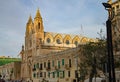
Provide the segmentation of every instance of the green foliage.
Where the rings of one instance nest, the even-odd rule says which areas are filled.
[[[19,58],[0,58],[0,66],[13,62],[17,61],[21,61],[21,59]]]
[[[80,46],[81,50],[80,48],[80,58],[81,62],[79,63],[80,65],[79,64],[81,71],[80,69],[80,73],[82,73],[83,77],[82,75],[82,80],[84,80],[86,75],[89,74],[90,79],[97,75],[97,70],[101,70],[102,69],[102,65],[106,62],[107,58],[106,60],[107,56],[106,51],[107,53],[106,45],[106,41],[104,40],[98,40],[100,41],[93,43],[95,42],[91,42],[87,44]],[[91,79],[90,82],[92,82]]]
[[[88,73],[87,72],[88,68],[87,70],[87,64],[85,63],[81,63],[79,64],[80,70],[79,68],[80,76],[80,80],[83,82],[84,82],[85,78],[85,77]]]

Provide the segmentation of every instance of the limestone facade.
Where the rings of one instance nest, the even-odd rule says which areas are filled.
[[[0,73],[3,77],[4,75],[6,80],[7,78],[7,80],[10,79],[17,80],[21,79],[21,62],[16,62],[18,61],[10,63],[9,63],[2,66],[0,66]]]
[[[50,82],[73,82],[73,80],[76,80],[77,76],[76,77],[77,67],[77,58],[74,56],[78,55],[74,52],[78,52],[79,48],[73,48],[66,50],[57,52],[53,52],[48,54],[44,56],[39,56],[33,57],[32,72],[32,78],[34,82],[42,82],[43,79]]]

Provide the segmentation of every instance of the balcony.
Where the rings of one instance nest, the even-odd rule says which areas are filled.
[[[67,70],[71,69],[70,68],[68,64],[65,64],[65,69]]]
[[[46,70],[49,71],[50,71],[50,67],[46,67]]]
[[[55,70],[59,70],[59,69],[56,65],[54,68]]]
[[[36,68],[31,69],[34,71],[36,71]]]

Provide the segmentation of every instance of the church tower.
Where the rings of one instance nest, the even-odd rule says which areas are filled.
[[[30,63],[32,59],[32,41],[33,43],[32,36],[34,32],[33,28],[33,24],[34,26],[32,19],[31,15],[30,15],[26,25],[25,39],[25,48],[24,55],[22,57],[23,61],[22,59],[22,63],[21,66],[22,64],[21,69],[23,72],[21,74],[21,79],[22,77],[29,78],[31,77],[30,73],[31,75],[31,70]],[[24,46],[22,46],[22,51],[20,52],[23,52]],[[28,72],[28,70],[29,70],[29,71]]]
[[[28,21],[26,25],[25,40],[25,49],[24,58],[22,58],[26,60],[22,63],[22,70],[24,70],[24,73],[21,75],[24,77],[31,78],[32,76],[31,77],[32,73],[31,75],[32,71],[32,60],[33,60],[32,58],[37,55],[39,55],[40,47],[42,43],[43,45],[44,41],[44,30],[42,18],[40,13],[39,9],[38,9],[35,16],[34,21],[33,21],[31,16],[30,15]],[[29,71],[26,71],[27,70]]]
[[[37,41],[36,45],[38,46],[39,44],[43,44],[44,40],[44,30],[42,18],[40,13],[39,8],[36,13],[36,15],[34,19],[34,28],[36,35],[36,41]]]
[[[31,15],[30,16],[26,25],[26,36],[27,36],[31,33],[33,25],[33,23]]]
[[[25,45],[26,55],[29,56],[34,56],[37,54],[35,53],[40,47],[42,43],[43,45],[44,41],[44,30],[42,18],[40,13],[39,9],[38,9],[35,16],[34,21],[32,21],[32,17],[30,16],[26,25],[26,29],[25,40]]]
[[[26,25],[26,29],[25,38],[25,49],[27,49],[32,46],[32,41],[30,39],[30,35],[32,35],[33,31],[33,24],[32,17],[30,16]]]

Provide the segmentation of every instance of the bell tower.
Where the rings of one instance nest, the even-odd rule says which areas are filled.
[[[31,36],[32,38],[31,34],[32,35],[34,30],[33,29],[33,23],[31,15],[30,16],[26,25],[26,29],[25,38],[25,49],[30,49],[28,48],[32,47],[32,43]]]
[[[33,33],[32,32],[33,23],[32,18],[30,14],[28,21],[26,25],[26,36],[29,36],[31,34],[29,33]]]
[[[39,8],[36,13],[36,15],[34,19],[34,28],[36,35],[36,42],[37,40],[36,44],[38,41],[40,45],[41,44],[44,42],[44,30],[42,18],[40,13]]]

